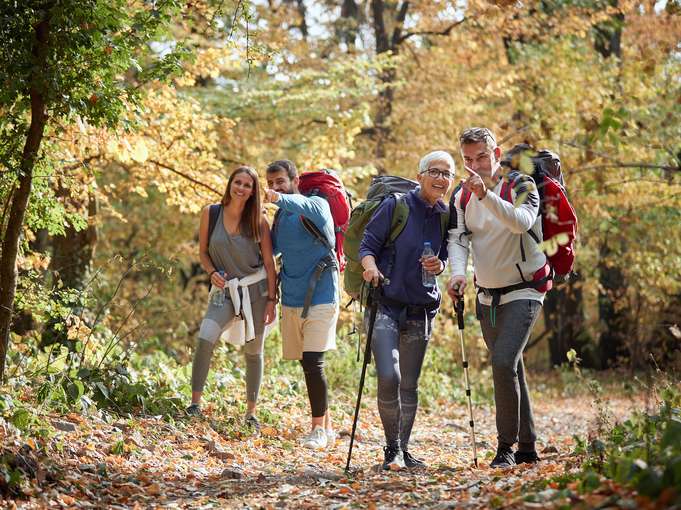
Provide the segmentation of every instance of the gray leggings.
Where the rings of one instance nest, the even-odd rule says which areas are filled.
[[[234,316],[233,306],[229,298],[222,307],[209,306],[201,325],[192,366],[192,391],[198,393],[203,391],[215,346],[222,332]],[[264,312],[267,301],[265,296],[258,296],[251,287],[251,296],[257,296],[252,302],[252,310],[254,321],[256,338],[244,345],[246,364],[246,396],[248,401],[253,402],[257,401],[263,374],[264,317]]]
[[[484,339],[491,356],[493,374],[497,429],[499,446],[511,448],[518,441],[520,451],[534,451],[536,436],[531,403],[526,379],[522,354],[542,305],[535,300],[522,299],[497,306],[496,313],[496,327],[492,327],[490,316],[491,307],[479,304],[479,318]]]
[[[420,320],[406,320],[406,331],[399,332],[399,323],[379,309],[375,323],[372,341],[372,351],[374,356],[378,381],[378,408],[384,430],[387,445],[395,447],[400,446],[404,451],[408,451],[408,445],[418,406],[418,381],[432,329],[432,320],[426,320],[425,316]],[[368,326],[368,310],[365,324]]]

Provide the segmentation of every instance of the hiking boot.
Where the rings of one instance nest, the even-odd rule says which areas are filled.
[[[383,470],[392,470],[394,471],[399,470],[405,467],[404,459],[403,454],[399,447],[393,446],[384,446],[384,461],[382,465]]]
[[[407,468],[425,468],[426,464],[422,461],[414,457],[407,451],[402,451],[403,455],[404,463]]]
[[[322,426],[318,425],[303,439],[303,445],[304,447],[317,450],[326,448],[328,442],[327,435],[325,430]]]
[[[244,424],[249,428],[256,432],[260,432],[260,424],[258,420],[255,415],[249,414],[251,415],[247,415],[244,421]]]
[[[512,467],[516,465],[515,458],[512,449],[507,447],[498,447],[496,455],[492,462],[490,464],[490,468],[507,468]]]
[[[197,403],[192,403],[187,407],[185,411],[188,416],[194,416],[198,417],[202,416],[202,411],[201,413],[200,405]]]
[[[525,463],[530,464],[536,464],[541,460],[538,456],[536,451],[526,452],[517,451],[514,455],[515,463],[517,464],[521,464]]]

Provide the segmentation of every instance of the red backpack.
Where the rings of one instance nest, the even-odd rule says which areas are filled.
[[[542,217],[542,229],[544,248],[548,261],[556,276],[565,279],[573,271],[575,258],[574,242],[577,234],[578,223],[575,211],[568,199],[564,184],[558,155],[547,150],[536,152],[527,144],[518,144],[505,154],[500,164],[512,170],[505,178],[500,193],[500,198],[512,203],[511,190],[523,173],[517,170],[518,166],[516,158],[524,152],[532,152],[531,160],[534,170],[531,176],[537,187],[540,199],[540,213]],[[464,189],[461,198],[461,208],[465,215],[465,208],[472,195]],[[539,245],[540,241],[531,229],[528,233]]]
[[[348,226],[351,210],[350,197],[338,175],[335,171],[327,169],[303,173],[299,177],[299,189],[302,194],[308,196],[322,196],[329,204],[334,223],[335,241],[333,247],[321,231],[310,221],[305,218],[301,218],[303,224],[308,231],[331,251],[334,251],[339,264],[339,270],[343,271],[346,264],[343,246],[345,232]]]

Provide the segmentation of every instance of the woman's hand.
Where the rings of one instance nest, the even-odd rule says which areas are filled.
[[[376,266],[374,266],[367,269],[363,272],[363,278],[366,282],[371,283],[375,286],[378,286],[379,280],[383,279],[383,275],[380,272]]]
[[[268,301],[265,308],[264,317],[264,321],[265,325],[269,325],[275,320],[276,316],[276,301]]]
[[[226,283],[226,279],[222,277],[218,271],[214,271],[211,275],[210,278],[211,284],[219,288],[224,288]]]
[[[436,256],[425,257],[421,258],[421,263],[424,268],[431,274],[437,275],[441,273],[444,269],[444,263]]]

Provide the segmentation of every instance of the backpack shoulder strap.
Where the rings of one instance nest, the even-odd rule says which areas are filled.
[[[406,225],[409,213],[409,208],[404,195],[393,195],[395,202],[395,206],[392,213],[390,233],[388,239],[387,244],[393,244],[397,238],[402,232]]]
[[[304,216],[300,216],[301,221],[305,229],[317,240],[327,248],[330,252],[334,252],[335,249],[326,237],[320,230],[314,222]]]
[[[208,238],[209,241],[210,239],[219,219],[221,215],[222,209],[222,204],[211,204],[209,208],[209,221]]]
[[[449,228],[450,215],[450,211],[448,210],[447,212],[440,214],[441,232],[441,236],[442,242],[444,242]]]
[[[271,235],[275,235],[280,219],[281,213],[282,213],[281,209],[277,209],[274,216],[271,231]]]
[[[465,214],[466,208],[472,196],[472,192],[471,191],[466,189],[467,188],[462,188],[462,194],[460,200],[460,206],[464,215],[464,220],[465,218]]]

